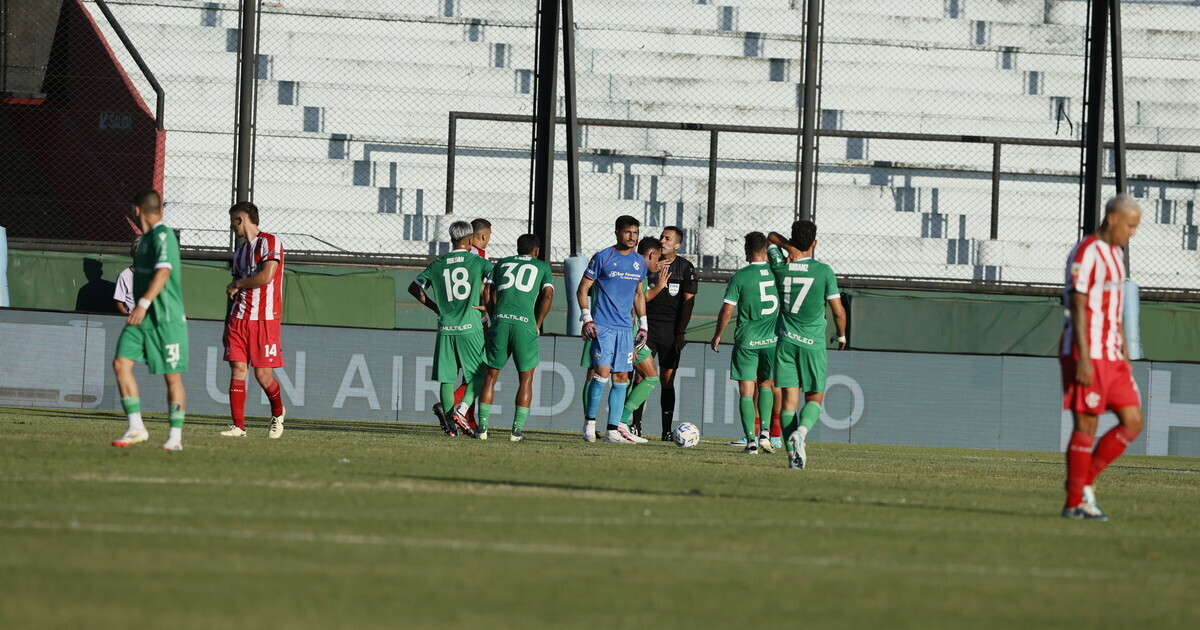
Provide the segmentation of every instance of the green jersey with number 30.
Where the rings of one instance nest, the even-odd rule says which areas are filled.
[[[771,265],[782,302],[778,328],[778,334],[782,340],[801,346],[825,348],[826,317],[826,301],[840,296],[835,274],[828,264],[809,258],[789,262],[780,248],[772,246],[769,250]]]
[[[535,308],[539,296],[543,288],[547,286],[553,287],[551,268],[547,263],[531,256],[519,255],[502,259],[495,266],[492,272],[492,281],[497,292],[495,312],[496,323],[506,323],[536,328],[537,324]]]
[[[493,271],[493,263],[467,250],[454,250],[436,259],[416,277],[415,282],[424,288],[438,307],[438,334],[447,335],[482,334],[482,312],[475,307],[479,305],[482,287]]]
[[[733,341],[737,347],[748,348],[773,347],[777,341],[776,329],[780,303],[775,276],[766,262],[751,264],[739,270],[728,280],[723,302],[734,306],[736,314],[736,328]]]

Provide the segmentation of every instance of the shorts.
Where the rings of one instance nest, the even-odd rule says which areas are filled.
[[[187,372],[188,352],[188,335],[186,322],[171,323],[156,327],[149,324],[148,320],[143,320],[142,324],[137,326],[125,325],[117,343],[116,356],[147,364],[151,374],[170,374]]]
[[[774,367],[775,386],[783,388],[797,388],[806,393],[820,393],[825,390],[827,373],[827,353],[824,347],[810,348],[781,340],[776,346],[776,355]]]
[[[776,345],[751,348],[735,347],[731,360],[730,379],[737,381],[765,381],[773,379],[776,350]]]
[[[584,340],[583,350],[580,363],[580,367],[592,368],[591,359],[591,354],[592,340]],[[648,345],[636,350],[634,355],[633,365],[638,365],[648,358],[652,357],[652,353]]]
[[[434,381],[445,384],[455,384],[458,379],[458,371],[462,370],[465,382],[474,378],[482,372],[485,349],[484,338],[482,332],[460,335],[450,335],[440,334],[436,337],[433,364]]]
[[[536,329],[530,326],[505,323],[496,323],[489,330],[485,347],[486,353],[485,362],[487,366],[497,370],[502,369],[511,355],[518,372],[524,372],[535,369],[540,364],[539,337]]]
[[[665,370],[678,368],[680,362],[681,354],[676,348],[676,342],[675,329],[669,324],[664,323],[650,322],[648,341],[647,346],[658,360],[659,368]]]
[[[628,372],[632,371],[634,355],[633,348],[633,336],[628,329],[620,329],[597,326],[598,335],[591,345],[591,367],[607,366],[614,372]]]
[[[1063,387],[1063,409],[1083,414],[1100,415],[1106,411],[1141,405],[1140,393],[1127,363],[1123,360],[1115,360],[1092,359],[1093,375],[1091,384],[1087,387],[1075,383],[1075,373],[1077,362],[1074,357],[1062,355],[1060,359]]]
[[[227,322],[223,336],[224,350],[224,361],[246,363],[255,368],[282,368],[284,364],[281,340],[281,323],[278,319],[261,321],[241,319],[232,319]]]

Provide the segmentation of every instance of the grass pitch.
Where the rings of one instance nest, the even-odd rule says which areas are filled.
[[[585,444],[572,434],[530,432],[531,442],[512,444],[505,430],[492,429],[490,442],[445,438],[431,425],[289,420],[282,440],[268,440],[262,421],[243,439],[220,438],[221,418],[189,418],[182,453],[159,451],[167,426],[160,416],[148,419],[152,442],[124,450],[108,446],[124,429],[123,419],[112,413],[9,408],[0,416],[0,628],[192,628],[637,627],[642,628],[773,627],[1048,627],[1195,628],[1200,621],[1200,460],[1125,456],[1099,479],[1100,503],[1114,519],[1106,524],[1060,519],[1061,454],[812,443],[810,470],[788,471],[782,454],[749,457],[722,443],[704,443],[689,451],[656,441],[644,446]]]

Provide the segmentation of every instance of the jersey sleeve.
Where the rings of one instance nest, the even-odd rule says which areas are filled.
[[[599,253],[592,256],[584,273],[584,277],[593,281],[597,279],[602,265],[599,259]]]
[[[728,281],[723,300],[725,304],[737,305],[739,301],[741,290],[735,273]]]
[[[277,237],[273,235],[268,235],[259,239],[257,255],[258,255],[260,265],[273,260],[278,262],[281,258],[282,249]]]
[[[484,284],[493,284],[493,276],[496,266],[489,260],[485,258],[481,258],[483,271],[482,276]]]
[[[780,247],[775,245],[768,245],[768,257],[770,266],[773,270],[786,265],[786,256]]]
[[[552,270],[548,264],[542,263],[544,264],[539,265],[540,272],[538,280],[539,291],[547,287],[554,289]]]
[[[1069,270],[1071,281],[1070,288],[1075,292],[1083,294],[1089,293],[1094,281],[1098,255],[1095,247],[1080,247],[1079,250],[1071,260]]]
[[[638,259],[640,260],[640,264],[638,265],[639,277],[640,281],[646,282],[648,278],[648,264],[645,258],[638,253]]]
[[[168,237],[167,230],[163,229],[154,233],[151,238],[151,245],[155,261],[154,269],[161,269],[162,268],[173,269],[174,266],[171,260],[169,244],[167,242]]]
[[[433,265],[427,267],[414,279],[414,283],[419,285],[423,288],[429,288],[432,275],[431,269]]]
[[[690,261],[686,266],[682,280],[682,292],[694,295],[698,293],[698,278],[695,267]]]
[[[835,274],[832,269],[827,267],[826,269],[827,273],[825,293],[825,299],[830,300],[841,297]]]

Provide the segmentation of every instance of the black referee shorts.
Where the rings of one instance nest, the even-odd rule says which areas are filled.
[[[678,368],[680,360],[680,353],[676,350],[674,328],[667,325],[655,326],[652,322],[648,337],[648,345],[653,355],[657,358],[659,370],[674,369]]]

